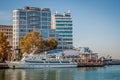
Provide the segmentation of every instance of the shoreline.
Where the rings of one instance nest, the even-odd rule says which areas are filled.
[[[9,68],[7,64],[8,63],[2,62],[4,63],[0,63],[0,69],[4,69]]]
[[[108,62],[98,63],[91,63],[93,64],[89,63],[78,63],[78,66],[76,67],[103,67],[109,65],[120,65],[120,59],[113,59],[112,62]],[[0,63],[0,69],[8,69],[9,68],[7,64],[8,63],[2,62],[4,63]]]

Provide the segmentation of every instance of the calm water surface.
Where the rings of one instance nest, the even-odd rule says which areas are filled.
[[[54,68],[46,69],[0,69],[0,80],[120,80],[120,65],[116,65],[112,66],[98,67],[91,67],[75,68],[56,68],[52,69]]]

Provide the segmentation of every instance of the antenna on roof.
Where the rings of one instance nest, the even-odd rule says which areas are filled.
[[[57,14],[59,12],[56,11],[55,13]]]
[[[68,10],[67,13],[70,13],[70,10]]]

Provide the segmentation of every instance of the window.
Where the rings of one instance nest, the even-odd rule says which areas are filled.
[[[26,15],[26,12],[21,11],[19,15]]]
[[[51,21],[51,18],[47,18],[47,21]]]
[[[47,21],[47,18],[42,18],[42,21]]]
[[[19,21],[20,20],[26,20],[26,17],[20,17]]]
[[[47,13],[42,13],[42,16],[47,16]]]
[[[72,26],[72,24],[56,24],[56,26]]]
[[[51,17],[51,14],[50,13],[46,14],[49,16],[47,17]]]

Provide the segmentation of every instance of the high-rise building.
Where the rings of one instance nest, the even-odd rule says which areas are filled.
[[[52,29],[56,29],[56,30],[59,34],[60,38],[61,36],[63,40],[63,49],[72,49],[73,47],[73,37],[72,32],[73,34],[73,28],[72,19],[70,11],[67,12],[63,14],[57,13],[56,11],[56,13],[52,15]]]
[[[0,31],[4,33],[5,36],[9,42],[10,46],[12,46],[12,40],[13,30],[13,26],[11,25],[0,25]]]
[[[34,30],[35,29],[39,31],[41,29],[51,29],[51,12],[49,8],[43,8],[43,9],[35,7],[25,7],[22,9],[17,9],[13,10],[13,49],[19,48],[19,42],[20,38],[24,36],[25,34]]]

